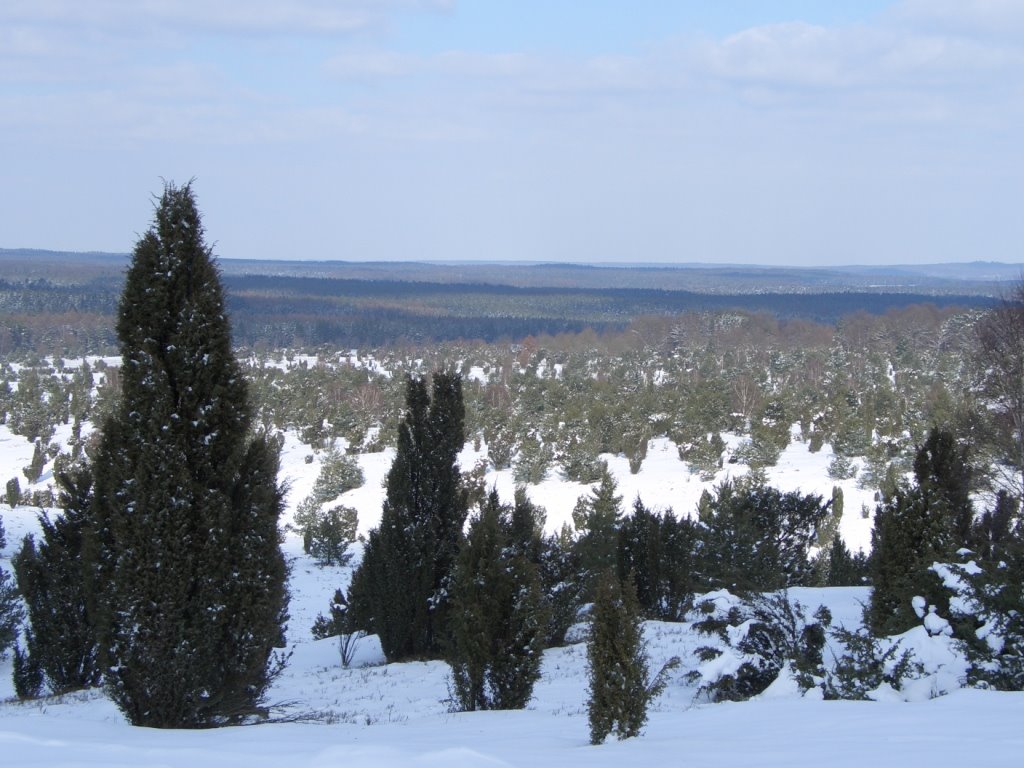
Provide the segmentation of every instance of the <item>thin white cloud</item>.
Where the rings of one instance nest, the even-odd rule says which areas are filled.
[[[396,11],[415,9],[446,10],[451,4],[442,0],[286,0],[127,0],[6,0],[0,7],[0,23],[85,27],[113,30],[135,29],[142,31],[152,27],[242,34],[261,33],[348,34],[383,23]]]
[[[990,44],[954,35],[859,26],[829,29],[802,23],[791,23],[754,28],[702,47],[698,55],[711,74],[726,80],[756,83],[766,87],[840,89],[852,87],[887,89],[894,87],[967,84],[1000,72],[1019,69],[1024,61],[1022,49]]]
[[[1020,35],[1024,33],[1024,4],[1018,0],[903,0],[888,16],[894,20],[915,28],[937,29],[960,36],[977,36],[985,38],[1015,38],[1019,41]]]
[[[483,53],[467,51],[450,51],[427,56],[406,54],[391,51],[369,50],[354,52],[345,52],[330,58],[325,65],[326,74],[336,78],[361,80],[378,78],[389,79],[404,77],[425,76],[473,79],[503,79],[542,74],[548,67],[544,58],[515,53]]]
[[[419,58],[397,52],[372,50],[360,52],[346,52],[331,57],[324,66],[325,72],[330,76],[343,80],[357,80],[404,77],[415,73],[420,67]]]

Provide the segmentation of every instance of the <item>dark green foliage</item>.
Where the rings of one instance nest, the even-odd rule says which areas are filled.
[[[44,682],[44,673],[37,659],[33,658],[28,651],[24,652],[15,645],[12,672],[13,683],[16,696],[21,700],[37,698],[41,695]]]
[[[322,613],[318,615],[311,630],[312,636],[316,639],[323,639],[334,636],[338,636],[348,632],[348,603],[340,588],[334,595],[329,610],[329,616],[325,617]]]
[[[984,511],[977,519],[971,533],[971,547],[982,561],[998,561],[1015,540],[1014,525],[1020,506],[1019,501],[1003,489],[997,493],[995,506],[990,510]]]
[[[563,535],[549,535],[542,540],[539,563],[545,614],[547,618],[544,643],[546,647],[561,646],[565,641],[567,632],[576,621],[585,598],[585,587],[580,560],[569,532],[563,529]]]
[[[20,503],[21,495],[20,483],[17,477],[13,477],[7,481],[5,489],[5,499],[8,505],[12,508],[16,507]]]
[[[332,449],[324,457],[320,471],[311,494],[300,502],[295,514],[295,522],[299,531],[303,536],[305,552],[310,553],[315,529],[320,528],[318,538],[322,538],[331,531],[325,529],[325,525],[330,527],[332,519],[337,521],[342,512],[337,512],[331,516],[322,506],[348,491],[363,486],[364,476],[355,458]],[[354,538],[355,530],[353,526],[349,544]]]
[[[43,451],[41,442],[37,440],[35,443],[32,457],[29,464],[23,468],[23,473],[30,484],[34,484],[39,480],[46,462],[46,457]]]
[[[573,511],[573,523],[579,535],[576,544],[585,581],[591,594],[600,574],[616,567],[617,553],[618,527],[622,518],[622,497],[616,494],[617,486],[606,465],[602,464],[599,485],[587,496],[580,497]]]
[[[380,526],[369,534],[362,562],[353,579],[349,594],[355,626],[378,635],[386,657],[390,660],[439,655],[447,617],[450,581],[467,511],[466,497],[456,459],[464,444],[464,408],[460,375],[435,371],[430,395],[425,380],[408,378],[406,389],[406,414],[399,428],[396,457],[386,479],[386,494]]]
[[[861,586],[867,583],[869,578],[869,560],[867,556],[859,552],[853,555],[848,549],[838,531],[834,536],[826,560],[827,565],[826,586]]]
[[[538,484],[542,482],[547,474],[553,460],[553,450],[551,445],[529,437],[520,444],[514,467],[514,479],[517,484]]]
[[[824,687],[825,699],[871,700],[873,692],[885,683],[897,690],[901,690],[904,680],[921,674],[921,665],[915,662],[911,651],[907,650],[900,654],[898,641],[884,650],[881,642],[864,627],[854,632],[838,626],[832,630],[833,637],[846,649],[836,659],[834,666],[827,675]]]
[[[723,463],[722,457],[727,445],[717,430],[709,435],[701,436],[686,450],[680,449],[680,458],[690,464],[692,468],[698,472],[702,480],[711,480],[721,468]]]
[[[35,367],[27,367],[21,371],[18,378],[19,388],[11,397],[10,411],[7,422],[11,432],[24,436],[30,442],[47,444],[53,435],[59,418],[55,410],[58,400],[48,388],[43,378]]]
[[[597,583],[587,649],[589,666],[588,713],[591,744],[600,744],[613,732],[620,739],[639,736],[647,718],[648,705],[664,690],[669,672],[678,666],[680,659],[674,658],[651,679],[649,673],[649,661],[644,647],[638,606],[632,581],[621,584],[614,571],[609,570],[600,576]]]
[[[8,650],[15,643],[23,616],[23,612],[19,595],[13,579],[4,570],[0,569],[0,659],[5,658]]]
[[[154,225],[136,244],[119,308],[117,328],[122,358],[122,395],[104,426],[94,462],[93,529],[85,547],[94,587],[105,681],[110,696],[133,724],[160,727],[205,727],[238,722],[257,713],[276,667],[273,649],[282,645],[286,603],[286,567],[278,542],[277,522],[282,506],[276,443],[264,434],[254,434],[246,385],[233,354],[223,292],[190,187],[167,185],[157,205]]]
[[[808,559],[808,550],[816,541],[818,527],[827,514],[831,502],[823,502],[819,496],[794,492],[784,493],[759,483],[749,484],[726,481],[717,490],[717,494],[702,500],[701,521],[706,525],[702,535],[701,570],[708,589],[725,588],[735,592],[769,591],[807,583],[812,575],[812,566]]]
[[[0,517],[0,549],[6,548],[6,532],[3,523],[2,517]]]
[[[872,538],[872,553],[870,561],[872,593],[865,619],[876,637],[899,634],[920,623],[911,600],[916,596],[923,596],[927,603],[945,608],[945,592],[937,576],[929,569],[932,563],[945,561],[947,554],[945,521],[934,514],[925,496],[916,488],[901,488],[876,509]]]
[[[307,522],[304,534],[304,548],[320,565],[345,565],[351,557],[347,551],[350,545],[355,541],[358,522],[357,513],[355,509],[339,505],[325,509],[320,509],[313,513],[312,519]]]
[[[361,469],[353,458],[332,450],[325,457],[311,494],[298,504],[294,518],[296,526],[303,538],[304,552],[313,555],[314,539],[318,540],[316,557],[323,564],[341,563],[346,548],[355,538],[356,522],[355,511],[344,507],[326,509],[324,505],[347,491],[361,486],[364,481]],[[339,537],[346,533],[351,533],[343,543]]]
[[[562,535],[542,536],[546,511],[529,500],[524,489],[517,487],[509,525],[509,553],[523,556],[536,567],[540,582],[541,602],[539,614],[544,622],[542,633],[544,647],[555,647],[563,644],[568,630],[577,620],[584,597],[584,586],[578,554],[568,528],[564,529]]]
[[[703,634],[717,636],[724,647],[705,647],[697,650],[702,661],[709,661],[722,655],[725,650],[740,657],[736,672],[718,675],[703,681],[699,691],[713,701],[743,701],[764,692],[787,669],[803,692],[823,684],[825,677],[823,651],[832,616],[826,608],[820,606],[814,615],[814,621],[807,621],[803,607],[797,602],[791,601],[785,591],[752,595],[749,599],[722,612],[709,602],[701,607],[706,616],[694,626]],[[698,670],[691,676],[702,677]]]
[[[948,529],[945,534],[948,540],[936,542],[936,546],[942,546],[950,557],[959,549],[969,545],[974,521],[974,515],[970,497],[972,472],[966,447],[959,445],[952,431],[934,428],[929,433],[924,444],[918,449],[913,466],[917,487],[928,500],[933,513],[944,518]]]
[[[618,573],[622,582],[631,575],[635,584],[638,602],[645,616],[671,621],[681,621],[692,601],[694,576],[693,565],[697,531],[696,525],[688,519],[679,519],[668,509],[661,517],[647,509],[638,497],[634,502],[632,515],[623,519],[618,532]]]
[[[513,538],[512,510],[500,504],[496,491],[492,491],[471,523],[467,538],[460,551],[452,580],[449,658],[452,670],[452,694],[455,708],[460,711],[524,708],[531,697],[534,684],[539,679],[545,621],[541,608],[540,580],[537,565],[522,551]]]
[[[547,512],[541,507],[530,501],[524,488],[520,487],[515,489],[514,498],[514,504],[511,511],[508,532],[511,546],[517,554],[522,554],[532,563],[539,564],[543,547],[542,535]]]
[[[922,596],[928,605],[934,605],[944,614],[949,599],[937,576],[929,569],[934,562],[949,562],[955,559],[956,551],[969,543],[973,517],[969,496],[969,472],[963,450],[958,448],[950,433],[933,429],[926,442],[918,451],[914,464],[916,483],[910,487],[899,487],[877,507],[872,535],[871,580],[873,588],[867,615],[868,624],[876,636],[898,634],[918,624],[919,618],[910,603],[915,596]]]
[[[61,490],[59,501],[64,513],[52,520],[44,514],[39,518],[42,534],[37,546],[32,537],[27,536],[13,563],[19,587],[26,604],[30,630],[27,636],[27,657],[44,674],[52,693],[59,693],[97,685],[101,679],[96,630],[89,604],[92,595],[88,572],[83,561],[83,547],[91,516],[91,473],[87,467],[74,465],[58,477]]]

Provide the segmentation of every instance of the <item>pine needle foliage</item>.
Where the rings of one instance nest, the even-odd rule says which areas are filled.
[[[23,618],[23,612],[18,592],[14,580],[4,570],[0,569],[0,659],[6,658],[7,650],[13,646],[17,638],[19,627]]]
[[[598,579],[593,607],[591,630],[587,645],[589,668],[588,716],[591,744],[601,744],[613,731],[619,740],[639,736],[646,722],[648,706],[664,689],[669,671],[679,666],[679,658],[673,658],[651,679],[649,672],[649,660],[642,640],[642,628],[634,586],[631,579],[622,584],[614,570],[608,570]]]
[[[919,618],[911,605],[914,596],[921,596],[945,614],[949,595],[931,568],[932,563],[954,561],[957,550],[970,542],[973,514],[969,497],[970,474],[965,453],[948,431],[934,429],[917,452],[914,464],[915,481],[913,485],[898,487],[876,510],[872,535],[871,578],[873,589],[866,617],[875,636],[899,634],[918,624]]]
[[[406,384],[406,413],[399,427],[396,455],[386,479],[386,494],[380,526],[370,532],[362,561],[353,578],[349,593],[354,628],[377,634],[387,660],[441,657],[446,633],[452,570],[457,556],[469,503],[456,459],[464,444],[464,409],[461,378],[457,373],[434,372],[429,392],[426,380],[410,377]]]
[[[54,694],[98,685],[101,676],[96,631],[89,605],[88,574],[83,565],[82,553],[86,532],[90,522],[92,476],[88,466],[75,464],[57,477],[61,492],[58,501],[64,512],[53,520],[43,514],[39,520],[42,534],[38,546],[32,537],[27,537],[13,562],[19,588],[26,605],[29,624],[27,635],[27,657],[31,659],[30,668],[39,670]]]
[[[602,572],[617,565],[618,529],[622,521],[622,496],[617,493],[617,485],[606,464],[602,464],[598,485],[587,495],[579,498],[573,512],[573,523],[579,535],[576,544],[588,593],[592,596]]]
[[[255,433],[245,380],[231,349],[231,335],[220,278],[208,245],[191,186],[166,185],[157,203],[153,225],[136,244],[119,308],[116,327],[122,354],[121,399],[104,424],[94,464],[93,528],[86,544],[106,686],[110,696],[133,724],[157,727],[207,727],[240,722],[258,713],[277,664],[274,648],[282,645],[287,598],[286,567],[278,542],[277,522],[282,506],[277,446],[266,434]]]
[[[819,525],[826,519],[831,503],[814,494],[803,495],[796,491],[784,493],[763,483],[726,481],[719,485],[714,496],[708,494],[702,497],[700,515],[705,527],[701,534],[702,541],[700,570],[707,590],[725,588],[738,594],[771,591],[809,583],[814,569],[808,558],[808,549],[817,542]]]
[[[534,685],[539,678],[545,626],[538,568],[516,544],[511,509],[501,504],[496,491],[492,490],[471,523],[467,538],[460,551],[453,577],[449,663],[452,669],[452,695],[454,708],[460,711],[524,708],[531,698]]]

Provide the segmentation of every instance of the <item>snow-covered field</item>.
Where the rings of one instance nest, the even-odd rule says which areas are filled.
[[[385,665],[374,637],[362,639],[351,668],[341,667],[336,640],[313,641],[309,630],[317,614],[325,611],[335,588],[346,585],[351,572],[345,568],[319,568],[303,552],[294,532],[283,544],[291,563],[290,664],[271,692],[274,716],[283,722],[199,732],[146,730],[130,727],[100,691],[24,703],[12,699],[10,658],[0,664],[0,766],[218,766],[532,766],[668,765],[763,766],[1024,766],[1024,695],[957,689],[960,660],[949,653],[949,642],[914,629],[904,640],[933,673],[900,696],[877,702],[827,702],[799,695],[781,683],[756,700],[740,704],[699,704],[684,672],[697,666],[692,651],[706,642],[683,624],[648,622],[645,633],[653,666],[677,654],[684,662],[654,707],[643,738],[593,747],[588,744],[585,649],[581,643],[547,651],[533,701],[525,712],[449,713],[446,664],[438,662]],[[630,476],[625,458],[607,457],[627,506],[638,494],[648,506],[692,513],[706,484],[689,472],[668,440],[655,440],[639,474]],[[766,476],[778,488],[830,495],[833,483],[826,474],[831,451],[809,452],[805,443],[794,442]],[[363,534],[379,521],[383,479],[394,454],[387,452],[360,456],[367,484],[342,498],[358,511]],[[288,521],[297,503],[310,491],[319,470],[319,456],[306,464],[311,449],[289,434],[282,456],[282,479],[290,483]],[[792,590],[792,596],[811,609],[825,602],[840,624],[855,625],[868,591],[857,588]],[[549,531],[570,520],[575,500],[590,489],[553,476],[528,491],[547,510]],[[871,493],[845,480],[842,534],[853,549],[868,546],[871,522],[860,511],[872,504]],[[34,508],[0,506],[9,541],[0,560],[4,569],[24,534],[38,529]],[[0,478],[17,476],[31,457],[31,444],[0,426]],[[490,473],[487,478],[509,500],[514,486],[510,472]],[[461,461],[471,467],[477,457],[468,446]],[[716,480],[746,471],[731,464]],[[47,470],[39,485],[53,481]]]

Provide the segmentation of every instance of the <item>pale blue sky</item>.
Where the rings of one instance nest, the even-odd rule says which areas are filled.
[[[290,0],[5,0],[0,9],[0,246],[127,251],[148,223],[161,180],[193,178],[210,237],[221,257],[341,259],[490,259],[763,263],[809,265],[1024,259],[1024,150],[1024,3],[1020,0],[633,0]]]

